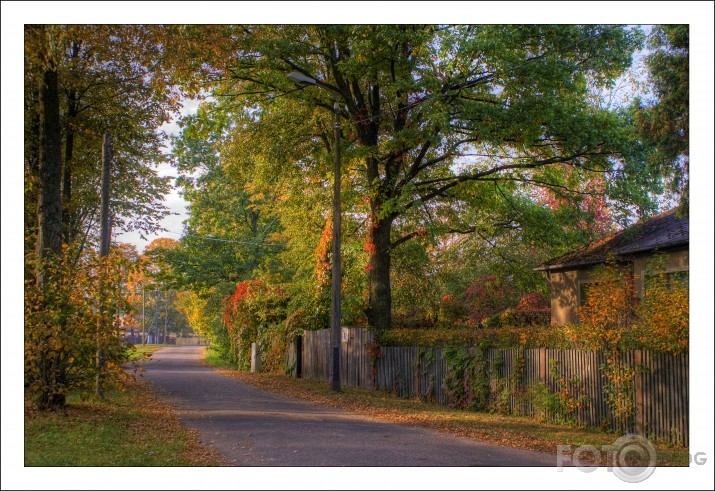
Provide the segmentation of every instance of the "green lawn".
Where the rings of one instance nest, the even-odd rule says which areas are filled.
[[[222,464],[221,458],[212,451],[201,445],[194,434],[181,425],[171,408],[159,402],[145,383],[131,382],[124,391],[109,391],[105,401],[93,400],[82,401],[75,397],[70,397],[64,412],[39,413],[26,403],[24,422],[24,466],[213,466]]]

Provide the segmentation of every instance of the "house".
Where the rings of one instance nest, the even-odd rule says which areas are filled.
[[[579,307],[585,303],[586,285],[593,282],[591,273],[596,266],[603,263],[610,253],[618,262],[632,270],[637,297],[642,299],[644,288],[644,277],[650,260],[656,252],[666,254],[666,274],[687,274],[689,267],[689,222],[687,216],[681,217],[673,209],[636,224],[577,250],[551,260],[536,269],[545,272],[551,285],[551,325],[575,324],[579,322]]]

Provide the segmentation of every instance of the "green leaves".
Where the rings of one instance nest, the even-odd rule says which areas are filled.
[[[636,135],[643,144],[645,157],[651,172],[662,178],[668,189],[678,197],[681,203],[687,207],[688,200],[689,160],[689,31],[688,25],[661,25],[654,28],[647,42],[652,51],[646,58],[646,64],[649,70],[649,81],[656,99],[655,104],[646,104],[640,100],[632,104]]]
[[[648,169],[634,164],[638,157],[627,116],[594,105],[593,90],[609,88],[629,65],[633,51],[643,44],[641,31],[622,26],[578,25],[478,25],[436,26],[394,25],[262,26],[209,26],[186,28],[187,41],[202,65],[195,75],[211,84],[212,102],[204,104],[196,117],[184,119],[184,134],[175,146],[192,212],[191,233],[255,240],[256,234],[242,227],[241,213],[258,213],[258,222],[275,223],[268,236],[286,247],[276,254],[256,254],[231,247],[240,265],[219,254],[214,257],[243,280],[258,270],[302,286],[312,283],[314,255],[330,204],[333,151],[332,102],[337,97],[341,108],[343,174],[344,250],[351,251],[345,284],[353,286],[381,281],[389,298],[391,280],[366,271],[367,260],[377,254],[392,255],[412,239],[421,252],[413,251],[394,263],[392,277],[402,275],[424,255],[423,268],[455,243],[454,260],[462,265],[466,249],[480,258],[475,271],[494,268],[517,273],[523,285],[539,285],[529,270],[532,261],[603,232],[612,221],[611,208],[636,206],[647,210],[658,184],[647,177]],[[294,70],[318,79],[322,86],[295,87],[285,76]],[[393,248],[376,248],[369,235],[381,223]],[[455,239],[459,230],[478,234],[468,246]],[[350,305],[362,305],[361,291],[347,296]],[[307,295],[303,311],[312,309],[313,296]],[[429,294],[439,297],[438,287]]]

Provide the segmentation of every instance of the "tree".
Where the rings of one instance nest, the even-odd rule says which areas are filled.
[[[98,233],[99,207],[99,163],[101,156],[102,135],[107,131],[115,136],[115,167],[112,177],[114,188],[112,225],[114,229],[156,232],[160,221],[168,212],[161,199],[170,190],[169,179],[158,176],[154,167],[168,158],[163,151],[162,133],[156,130],[180,107],[178,95],[170,83],[166,57],[162,52],[162,42],[172,29],[159,26],[102,26],[65,25],[48,27],[30,27],[26,31],[26,165],[30,185],[25,197],[28,201],[35,198],[36,153],[35,144],[40,126],[35,123],[40,114],[39,95],[33,88],[41,77],[43,64],[35,55],[40,37],[35,33],[48,29],[54,32],[54,60],[57,82],[58,126],[57,156],[60,160],[61,195],[51,201],[63,211],[61,237],[64,243],[94,241]],[[36,225],[35,219],[26,223],[26,230],[31,231]]]
[[[45,268],[51,274],[41,287],[31,277],[25,280],[24,346],[25,384],[26,392],[40,410],[61,409],[69,393],[79,390],[86,394],[92,392],[98,371],[96,356],[97,346],[102,345],[104,364],[103,380],[107,386],[125,378],[128,374],[122,367],[128,352],[124,337],[123,313],[128,311],[125,288],[127,263],[123,257],[114,251],[107,257],[100,257],[91,250],[75,261],[73,251],[69,250],[66,255],[46,257]]]
[[[25,325],[26,385],[42,409],[62,407],[69,389],[81,387],[98,373],[89,367],[87,354],[101,344],[109,375],[121,372],[120,362],[125,356],[120,312],[126,312],[120,260],[111,258],[106,268],[100,268],[92,250],[98,239],[100,172],[103,133],[115,135],[115,161],[110,226],[126,229],[155,230],[166,211],[159,201],[169,188],[167,180],[156,175],[153,165],[166,159],[161,150],[161,135],[155,131],[180,106],[162,68],[162,27],[31,25],[25,27],[25,242],[26,246]],[[107,284],[109,295],[96,288]],[[109,232],[102,251],[107,252]]]
[[[28,56],[40,70],[38,97],[39,123],[37,127],[39,134],[39,150],[37,170],[37,230],[36,253],[36,275],[38,287],[42,288],[45,274],[43,265],[47,256],[62,256],[62,212],[60,195],[61,191],[61,138],[58,77],[58,54],[61,44],[61,33],[56,27],[28,26],[25,31],[31,42],[28,46]]]
[[[173,151],[177,161],[177,168],[181,175],[176,183],[183,188],[183,195],[188,204],[190,216],[186,224],[185,234],[181,240],[182,248],[172,250],[167,256],[174,274],[173,280],[179,287],[188,287],[198,291],[209,288],[221,282],[235,283],[250,277],[264,255],[272,253],[274,247],[265,245],[268,235],[276,231],[277,217],[262,213],[262,204],[272,201],[270,197],[261,197],[250,191],[251,181],[251,160],[241,161],[241,173],[233,172],[225,166],[219,156],[225,151],[223,137],[234,122],[231,112],[213,110],[210,104],[200,108],[196,115],[184,117],[179,123],[182,130],[181,137],[173,139]]]
[[[584,196],[581,185],[593,178],[622,179],[629,143],[624,120],[616,113],[592,106],[589,100],[589,85],[608,86],[630,63],[631,54],[643,40],[639,31],[617,26],[509,26],[505,25],[433,26],[291,26],[190,27],[183,32],[197,71],[203,81],[213,83],[213,95],[236,106],[251,124],[232,127],[231,134],[264,135],[253,139],[237,137],[277,173],[292,165],[308,176],[325,162],[330,149],[329,111],[336,93],[346,125],[344,157],[352,171],[345,177],[355,193],[365,198],[368,306],[366,311],[370,326],[381,330],[391,325],[392,298],[390,280],[393,250],[424,233],[448,234],[458,230],[449,223],[454,209],[477,207],[487,218],[491,209],[479,207],[485,190],[495,190],[507,200],[528,195],[533,189],[546,188],[579,203]],[[329,91],[313,87],[297,90],[285,77],[292,70],[319,80]],[[210,50],[201,48],[210,39]]]
[[[657,173],[670,179],[670,189],[680,197],[681,204],[686,208],[688,203],[689,153],[689,25],[660,25],[653,28],[648,40],[648,46],[652,50],[646,59],[649,77],[655,100],[651,101],[637,100],[634,104],[637,135],[651,150],[648,156],[650,165]]]
[[[182,247],[179,241],[169,238],[159,237],[146,246],[143,254],[137,259],[137,266],[132,272],[129,290],[133,293],[131,297],[134,307],[133,311],[142,311],[144,318],[142,322],[142,327],[146,335],[153,333],[155,339],[167,342],[169,333],[178,334],[187,327],[187,316],[190,310],[186,301],[186,293],[176,290],[172,264],[167,260],[167,256],[173,253],[181,251]]]

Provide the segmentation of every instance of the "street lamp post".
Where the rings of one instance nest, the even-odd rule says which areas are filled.
[[[333,92],[336,97],[334,104],[334,171],[333,194],[333,234],[331,272],[331,327],[332,349],[332,372],[330,384],[331,391],[339,392],[341,387],[340,378],[341,322],[341,267],[340,254],[341,244],[340,240],[341,220],[341,205],[340,201],[341,187],[340,116],[338,98],[338,93],[333,89],[317,80],[297,72],[291,72],[286,78],[300,85],[313,85]]]
[[[341,236],[341,163],[339,105],[336,97],[334,104],[334,135],[335,139],[334,148],[333,218],[332,270],[331,281],[332,292],[331,299],[331,321],[333,344],[333,373],[331,381],[331,391],[340,392],[340,377],[341,317],[341,262],[340,258]]]

